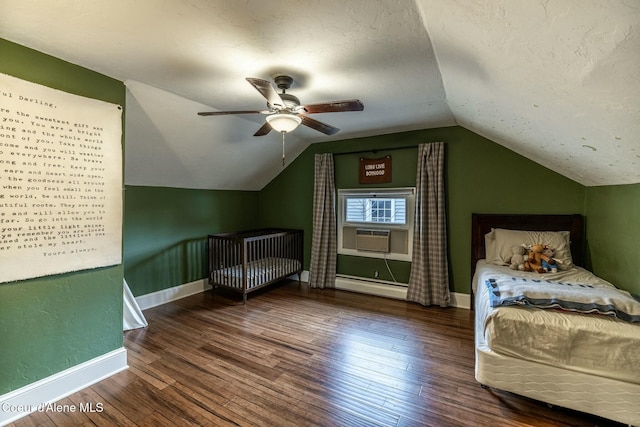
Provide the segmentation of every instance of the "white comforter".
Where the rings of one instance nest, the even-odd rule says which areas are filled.
[[[541,275],[510,270],[509,268],[487,264],[484,260],[479,260],[474,279],[474,289],[476,293],[476,328],[482,328],[482,341],[475,345],[485,346],[497,353],[624,381],[640,384],[640,324],[634,324],[610,317],[594,314],[580,314],[572,312],[525,307],[490,307],[488,287],[484,283],[490,278],[520,277],[531,278],[543,278],[555,281],[569,281],[592,284],[596,286],[612,286],[611,284],[581,268],[577,268]]]

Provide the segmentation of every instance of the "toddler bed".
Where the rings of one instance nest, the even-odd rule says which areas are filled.
[[[213,288],[222,287],[243,294],[243,303],[247,303],[247,294],[297,273],[299,281],[303,268],[303,231],[287,229],[262,229],[248,231],[208,235],[208,279]]]
[[[476,379],[484,386],[505,390],[551,404],[589,413],[631,425],[640,425],[640,303],[630,295],[581,267],[583,242],[582,217],[578,215],[516,215],[472,214],[472,296],[475,314]],[[556,257],[562,261],[559,272],[543,274],[513,270],[505,265],[512,244],[545,243],[557,248]]]

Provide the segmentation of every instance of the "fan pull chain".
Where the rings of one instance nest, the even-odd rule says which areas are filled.
[[[284,168],[285,164],[285,133],[287,133],[283,131],[282,134],[282,165]]]

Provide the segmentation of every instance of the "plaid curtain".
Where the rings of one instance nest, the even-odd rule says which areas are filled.
[[[439,305],[443,307],[448,306],[450,301],[447,250],[446,220],[444,184],[444,143],[431,143],[418,145],[418,162],[416,184],[415,217],[412,263],[407,295],[407,300],[417,302],[423,305]]]
[[[337,253],[337,239],[334,174],[333,154],[315,154],[314,206],[313,211],[313,227],[309,283],[311,288],[335,288]]]

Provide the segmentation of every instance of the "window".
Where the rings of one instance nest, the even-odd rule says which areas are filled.
[[[353,196],[345,196],[346,209],[345,214],[346,215],[345,222],[350,223],[371,223],[406,224],[406,198],[389,198],[363,197],[355,195]]]
[[[338,253],[343,254],[377,258],[384,257],[391,259],[410,261],[413,231],[414,188],[386,188],[382,189],[338,189]],[[389,250],[385,253],[357,249],[358,230],[389,230]]]

